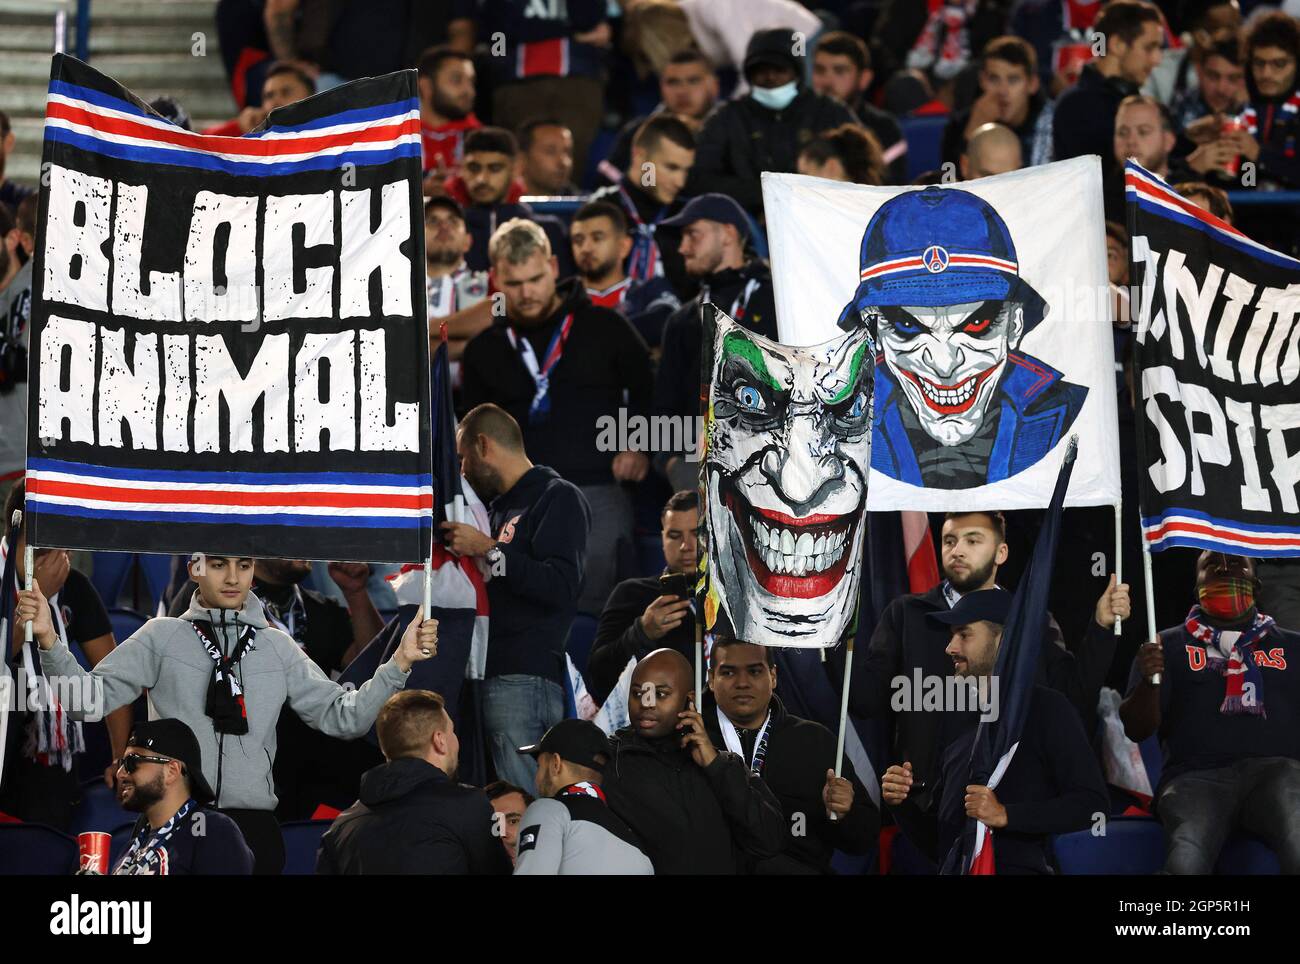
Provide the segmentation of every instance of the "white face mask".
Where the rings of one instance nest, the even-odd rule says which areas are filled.
[[[751,92],[752,98],[761,105],[767,108],[778,111],[785,109],[794,100],[798,93],[798,84],[796,80],[776,88],[753,88]]]

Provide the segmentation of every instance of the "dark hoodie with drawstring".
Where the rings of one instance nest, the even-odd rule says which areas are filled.
[[[649,740],[631,727],[618,731],[610,740],[613,756],[604,773],[602,786],[611,809],[636,833],[657,874],[734,874],[743,872],[750,863],[775,857],[784,848],[787,826],[779,802],[761,778],[751,772],[738,755],[722,750],[708,767],[696,765],[689,751],[680,747],[680,733]]]
[[[504,875],[511,873],[511,863],[499,836],[493,834],[495,815],[483,790],[456,783],[443,770],[419,758],[398,758],[367,771],[361,779],[360,800],[337,817],[322,839],[316,866],[316,874],[368,874]]]

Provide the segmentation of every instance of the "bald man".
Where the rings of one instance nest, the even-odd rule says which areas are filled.
[[[1021,169],[1023,165],[1021,141],[1011,129],[1001,124],[991,122],[982,125],[973,132],[960,159],[961,174],[965,181]]]
[[[715,749],[694,706],[692,665],[676,650],[658,649],[635,665],[629,696],[630,725],[610,738],[613,758],[605,771],[603,788],[611,809],[637,833],[658,874],[731,874],[744,872],[751,862],[776,856],[784,847],[787,826],[779,803],[758,775],[751,772],[739,755]]]

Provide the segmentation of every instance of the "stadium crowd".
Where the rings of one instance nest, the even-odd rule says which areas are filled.
[[[904,846],[932,873],[972,815],[996,832],[1000,873],[1055,873],[1052,839],[1127,813],[1155,814],[1163,826],[1167,873],[1211,873],[1228,838],[1243,832],[1263,838],[1286,874],[1300,869],[1300,664],[1300,563],[1171,550],[1155,557],[1158,639],[1141,639],[1146,605],[1113,570],[1111,509],[1069,509],[1026,739],[996,792],[962,779],[979,711],[896,705],[894,681],[918,674],[987,683],[1040,514],[987,507],[932,519],[940,582],[862,618],[848,697],[873,773],[836,765],[836,714],[819,714],[807,679],[838,692],[844,658],[715,638],[696,668],[696,612],[684,577],[696,571],[699,507],[690,438],[673,448],[610,450],[598,425],[613,413],[694,421],[698,407],[703,303],[712,301],[749,330],[776,339],[776,312],[765,242],[761,171],[794,172],[867,185],[954,183],[1091,153],[1102,157],[1124,496],[1124,559],[1138,559],[1136,428],[1122,163],[1131,157],[1249,237],[1289,254],[1300,252],[1296,209],[1255,203],[1269,192],[1300,190],[1300,20],[1251,0],[566,0],[354,1],[220,0],[216,24],[237,113],[203,134],[251,132],[274,109],[356,78],[412,67],[419,72],[430,347],[450,340],[462,473],[489,511],[490,531],[448,522],[444,544],[489,572],[487,666],[462,694],[405,687],[415,665],[438,658],[440,621],[398,612],[382,566],[193,555],[154,604],[165,612],[118,640],[88,553],[37,549],[34,587],[9,603],[8,673],[34,687],[42,675],[101,686],[103,718],[82,722],[60,708],[16,707],[7,730],[0,807],[6,818],[71,830],[82,798],[106,784],[135,822],[112,873],[281,873],[284,822],[333,818],[320,843],[316,873],[829,873],[850,865],[885,872]],[[24,501],[27,323],[39,221],[34,187],[3,178],[15,136],[0,109],[0,468],[5,524]],[[1163,771],[1144,791],[1113,768],[1108,722],[1134,743],[1158,741]],[[607,737],[573,691],[565,653],[582,674],[592,706],[618,701],[625,724]],[[339,678],[367,650],[385,654],[358,687]],[[1233,698],[1239,673],[1266,693],[1267,711]],[[919,129],[933,130],[933,168],[914,163]],[[162,100],[159,112],[188,127],[184,105]],[[25,579],[22,537],[3,554]],[[25,647],[18,627],[30,620],[37,647]],[[695,705],[695,672],[706,678],[704,705]]]

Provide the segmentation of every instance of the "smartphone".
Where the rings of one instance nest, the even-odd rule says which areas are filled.
[[[671,596],[676,596],[683,599],[689,599],[693,595],[691,581],[687,575],[679,573],[670,573],[659,576],[662,595]]]

